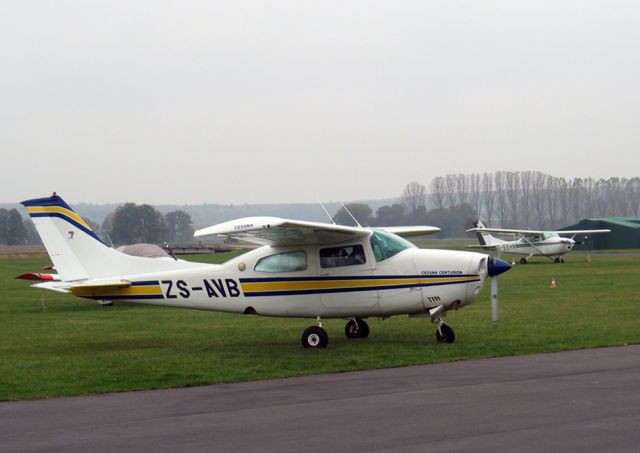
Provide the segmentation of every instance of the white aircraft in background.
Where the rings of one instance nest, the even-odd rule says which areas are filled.
[[[263,245],[219,265],[133,256],[124,254],[105,244],[77,214],[55,193],[50,197],[30,200],[22,202],[31,217],[58,274],[32,286],[104,302],[123,302],[280,317],[317,318],[317,324],[305,330],[301,338],[304,348],[325,348],[329,341],[321,322],[322,318],[348,318],[345,330],[347,338],[363,338],[368,336],[369,328],[364,318],[405,314],[426,317],[439,324],[436,333],[437,341],[451,343],[455,338],[453,330],[443,322],[446,312],[471,304],[481,291],[487,276],[493,277],[511,268],[508,263],[481,253],[421,249],[399,236],[434,233],[440,230],[434,227],[363,228],[265,217],[252,217],[231,221],[196,231],[195,236],[221,235]]]
[[[526,264],[529,259],[534,256],[544,256],[550,258],[556,263],[564,262],[562,256],[572,250],[576,243],[574,239],[576,235],[582,235],[609,233],[610,229],[588,230],[545,231],[510,229],[492,228],[485,227],[479,220],[472,229],[467,230],[467,232],[476,232],[480,245],[471,245],[467,247],[475,247],[490,251],[494,251],[517,255],[527,255],[519,260],[521,264]],[[514,236],[515,240],[507,241],[494,237],[490,233]],[[572,236],[570,239],[560,236]]]

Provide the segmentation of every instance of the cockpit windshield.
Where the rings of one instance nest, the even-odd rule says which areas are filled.
[[[415,245],[405,239],[394,234],[382,231],[374,231],[370,237],[370,241],[375,259],[377,262],[385,260],[407,249],[416,247]]]

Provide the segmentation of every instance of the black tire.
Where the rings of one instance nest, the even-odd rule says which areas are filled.
[[[453,343],[455,340],[455,334],[452,328],[445,324],[442,324],[438,330],[436,330],[436,338],[439,343]]]
[[[367,323],[364,319],[358,318],[356,318],[356,321],[360,329],[360,333],[359,338],[366,338],[368,337],[370,332],[369,327]]]
[[[358,318],[354,318],[356,319],[349,320],[345,327],[345,334],[348,339],[367,338],[369,335],[369,327],[365,320]]]
[[[520,260],[520,264],[527,264],[527,260],[525,258],[521,258]]]
[[[360,338],[361,330],[359,325],[356,320],[353,320],[353,319],[348,321],[345,327],[345,334],[348,339],[355,339]]]
[[[311,326],[305,330],[302,336],[302,344],[304,348],[317,349],[326,348],[328,344],[328,336],[326,332],[323,328],[316,326]]]
[[[561,263],[561,258],[557,257],[554,259],[554,263]]]

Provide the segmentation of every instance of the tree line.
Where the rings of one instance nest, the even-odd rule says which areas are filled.
[[[0,244],[9,245],[23,245],[27,243],[28,231],[28,226],[26,222],[19,213],[17,209],[0,209]]]
[[[115,211],[108,215],[100,227],[94,226],[115,245],[139,243],[156,243],[169,242],[173,243],[190,242],[194,231],[190,215],[182,210],[171,211],[163,215],[155,208],[147,203],[139,205],[130,202],[118,207]]]
[[[640,178],[612,178],[604,179],[582,178],[566,179],[535,171],[510,172],[499,171],[493,173],[449,174],[431,179],[428,190],[424,184],[413,182],[406,185],[397,202],[379,207],[375,213],[367,203],[349,203],[338,210],[332,220],[338,224],[355,225],[356,221],[364,226],[434,225],[441,228],[440,238],[462,236],[475,220],[480,218],[490,226],[541,229],[555,229],[575,223],[583,218],[640,216]],[[99,234],[116,245],[144,242],[155,243],[186,243],[192,241],[193,227],[190,215],[181,209],[163,214],[149,204],[125,203],[107,216],[102,225],[84,219]],[[0,244],[15,245],[40,243],[30,219],[23,220],[16,209],[0,209]]]
[[[171,211],[164,215],[152,206],[147,204],[137,205],[133,203],[126,203],[109,214],[101,226],[87,218],[83,218],[95,233],[116,246],[137,243],[159,243],[167,242],[178,243],[191,241],[194,232],[190,215],[182,210]],[[0,209],[0,245],[29,245],[41,243],[31,219],[23,219],[17,209]]]
[[[481,218],[492,226],[543,229],[553,229],[575,223],[584,218],[613,217],[636,217],[640,215],[640,178],[636,177],[629,179],[616,177],[605,179],[583,178],[566,179],[535,171],[511,172],[498,172],[493,173],[473,174],[451,174],[433,179],[430,184],[431,200],[434,207],[441,209],[464,205],[470,206],[476,218]]]
[[[429,185],[429,194],[425,185],[418,182],[412,182],[406,185],[400,197],[400,203],[380,207],[375,214],[366,204],[352,203],[340,209],[333,219],[336,223],[354,225],[354,216],[360,224],[371,226],[432,225],[442,228],[441,236],[462,236],[475,220],[482,219],[490,226],[510,228],[555,229],[575,223],[584,218],[613,217],[636,217],[640,215],[640,178],[612,178],[604,179],[582,178],[566,179],[535,171],[511,172],[498,171],[493,173],[451,174],[434,178]]]

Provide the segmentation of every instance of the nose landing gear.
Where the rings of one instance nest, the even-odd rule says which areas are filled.
[[[453,343],[455,340],[455,334],[452,328],[446,324],[442,323],[436,331],[436,338],[439,343]]]
[[[443,320],[440,320],[440,324],[435,334],[436,338],[439,343],[453,343],[455,340],[455,334],[452,328],[446,324],[445,324]]]
[[[349,320],[345,327],[345,334],[348,339],[366,338],[369,336],[369,327],[365,320],[358,318],[353,319]]]

